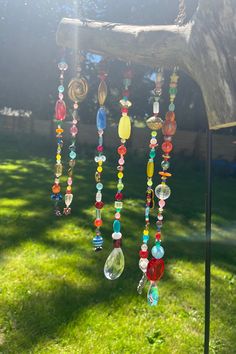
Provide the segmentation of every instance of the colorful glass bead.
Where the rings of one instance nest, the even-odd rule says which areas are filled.
[[[57,100],[55,108],[55,115],[56,119],[61,121],[65,119],[66,115],[66,105],[64,101],[62,100]]]
[[[151,116],[153,117],[148,118],[146,122],[147,125],[149,129],[154,130],[158,130],[162,128],[163,120],[159,117],[155,116]]]
[[[95,206],[97,209],[102,209],[104,207],[104,203],[101,201],[97,202],[99,201],[96,201]]]
[[[114,280],[118,278],[122,273],[124,269],[124,264],[125,264],[123,252],[121,248],[119,247],[115,247],[108,257],[104,266],[104,274],[106,278],[110,280]]]
[[[97,129],[100,130],[104,130],[106,127],[106,112],[104,108],[105,107],[101,107],[98,109],[96,121],[97,123]]]
[[[147,175],[149,178],[153,177],[154,171],[154,162],[149,160],[147,164]]]
[[[122,116],[120,119],[118,127],[118,134],[121,139],[129,139],[131,132],[131,124],[130,117],[128,116]]]
[[[139,267],[142,272],[146,272],[147,268],[149,262],[147,258],[140,258],[139,263]]]
[[[114,232],[112,235],[112,239],[114,240],[118,240],[122,238],[122,234],[119,232]],[[117,221],[116,219],[115,221]]]
[[[171,193],[171,190],[170,189],[166,184],[162,183],[158,185],[155,189],[155,193],[158,199],[160,199],[164,200],[168,199]]]
[[[98,227],[102,226],[102,222],[103,223],[101,219],[97,219],[94,221],[94,225],[97,227]]]
[[[149,305],[152,306],[156,306],[158,304],[159,298],[158,290],[157,286],[155,282],[151,282],[149,288],[147,295],[147,300]]]
[[[168,141],[164,141],[166,142],[163,142],[162,147],[163,152],[166,153],[170,153],[168,152],[172,151],[173,147],[172,143]]]
[[[121,228],[121,226],[120,221],[116,220],[113,222],[113,228],[114,232],[120,232]]]
[[[153,246],[151,252],[153,257],[157,259],[159,259],[163,257],[165,252],[164,253],[164,248],[161,246],[155,246],[157,245]]]
[[[153,258],[149,261],[146,274],[148,279],[151,281],[155,281],[160,280],[164,273],[164,263],[163,259],[159,259]]]
[[[173,120],[165,120],[163,124],[162,130],[163,134],[164,135],[168,136],[172,136],[176,133],[177,125],[175,120],[171,121]],[[172,113],[174,112],[169,112]]]
[[[102,80],[99,85],[98,90],[98,99],[100,106],[103,106],[105,102],[107,95],[107,86],[105,81],[103,80]]]
[[[93,238],[92,242],[95,248],[102,247],[104,240],[103,242],[103,237],[98,235],[97,235]]]
[[[60,177],[62,174],[63,168],[62,164],[56,164],[55,167],[55,173],[56,177]]]
[[[117,149],[118,154],[121,155],[125,155],[127,151],[126,147],[124,145],[120,145]]]
[[[161,168],[162,166],[163,170],[167,170],[168,169],[170,165],[169,161],[163,160],[161,163]]]
[[[73,198],[73,194],[69,193],[70,194],[65,194],[65,203],[67,207],[68,208],[72,202]]]

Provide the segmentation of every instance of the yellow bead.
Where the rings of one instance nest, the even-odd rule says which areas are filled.
[[[104,161],[98,161],[98,165],[101,166],[102,166],[103,162]]]
[[[67,187],[67,191],[69,191],[73,188],[72,187],[68,185]]]
[[[118,127],[118,134],[121,140],[122,139],[129,139],[131,132],[131,122],[129,116],[125,115],[127,116],[122,116],[120,119]]]
[[[152,176],[153,178],[154,170],[154,162],[152,161],[148,161],[147,166],[147,177],[151,178]]]
[[[61,155],[59,154],[56,155],[56,160],[61,160]]]
[[[97,166],[97,171],[100,172],[104,171],[103,170],[103,169],[100,165],[98,168]]]
[[[123,173],[121,172],[118,173],[118,177],[119,179],[123,178]]]
[[[149,233],[149,231],[148,230],[144,230],[143,233],[144,235],[148,235]]]

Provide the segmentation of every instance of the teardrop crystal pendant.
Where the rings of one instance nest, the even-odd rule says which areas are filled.
[[[156,306],[158,303],[159,297],[158,290],[156,282],[152,282],[151,280],[149,288],[147,295],[147,300],[149,305],[152,306]]]
[[[122,273],[124,269],[124,264],[125,264],[123,251],[122,250],[121,248],[114,248],[113,250],[108,257],[105,263],[104,268],[104,274],[107,279],[112,280],[119,278]]]

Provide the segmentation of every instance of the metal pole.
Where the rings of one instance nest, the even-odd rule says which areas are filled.
[[[208,128],[207,133],[207,147],[206,170],[207,183],[206,188],[206,200],[205,223],[206,244],[205,263],[205,325],[204,346],[204,354],[209,354],[210,325],[210,292],[211,270],[211,231],[212,197],[212,132]]]

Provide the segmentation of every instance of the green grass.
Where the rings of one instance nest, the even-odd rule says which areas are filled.
[[[139,296],[135,290],[141,275],[137,263],[143,224],[143,200],[145,192],[145,174],[146,156],[136,153],[128,156],[125,173],[125,205],[122,218],[126,267],[120,279],[112,282],[103,278],[103,267],[105,260],[111,249],[111,232],[115,186],[116,153],[109,151],[104,173],[104,199],[106,206],[103,212],[105,245],[103,252],[94,253],[90,245],[93,234],[94,195],[95,191],[93,153],[89,148],[80,148],[74,190],[73,214],[66,218],[54,218],[49,198],[52,179],[54,149],[43,140],[25,140],[21,137],[2,137],[0,143],[0,180],[1,184],[0,207],[0,353],[17,353],[109,354],[186,353],[190,354],[203,353],[204,311],[204,170],[185,156],[173,159],[174,176],[170,181],[172,195],[167,204],[165,218],[166,222],[163,230],[166,266],[165,275],[159,285],[160,301],[156,309],[147,306],[145,295]],[[211,345],[211,353],[235,353],[236,323],[236,287],[235,206],[236,181],[229,178],[214,178],[214,187],[212,266]],[[152,236],[155,229],[153,216]]]

